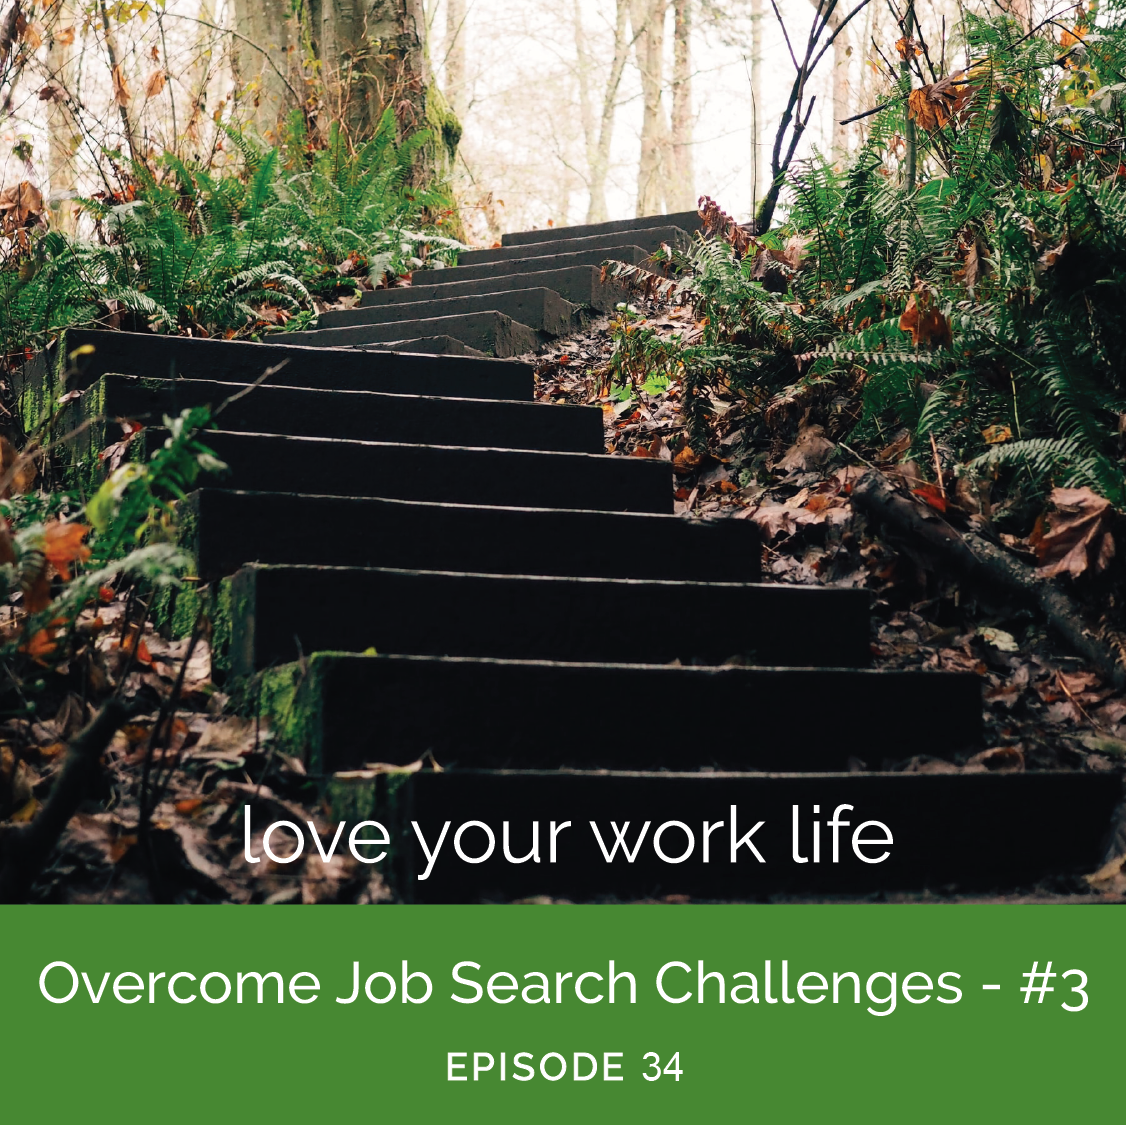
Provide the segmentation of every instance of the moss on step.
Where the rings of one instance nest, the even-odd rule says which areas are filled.
[[[322,773],[322,700],[321,683],[326,654],[313,654],[304,664],[296,662],[267,670],[254,677],[248,688],[256,713],[268,721],[276,744],[283,752],[302,759],[311,774]]]

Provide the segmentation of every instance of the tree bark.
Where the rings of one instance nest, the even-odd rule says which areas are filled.
[[[575,0],[574,14],[582,124],[587,155],[589,200],[586,223],[604,222],[609,218],[606,190],[617,110],[617,99],[629,52],[629,29],[630,7],[629,0],[616,0],[613,52],[597,120],[594,113],[594,98],[592,77],[594,65],[587,47],[586,34],[582,24],[579,3]]]
[[[39,874],[71,818],[76,811],[97,771],[100,757],[128,715],[128,706],[114,697],[104,704],[92,722],[77,735],[70,745],[66,760],[44,806],[28,826],[8,830],[3,839],[3,865],[0,869],[0,903],[9,904],[25,902],[35,877]]]
[[[463,118],[467,107],[468,93],[466,82],[466,47],[465,42],[466,0],[446,0],[446,27],[444,68],[446,97],[452,111],[459,119]]]
[[[334,112],[356,144],[371,136],[386,106],[393,105],[402,132],[409,133],[426,126],[426,98],[431,79],[425,39],[425,24],[421,0],[314,0],[310,7],[317,50],[326,84],[334,93]]]
[[[234,39],[233,56],[237,85],[246,91],[251,100],[252,110],[249,120],[255,131],[268,141],[277,141],[279,124],[291,110],[297,108],[282,76],[292,71],[292,54],[301,50],[294,23],[289,17],[290,0],[234,0],[235,27],[244,40]]]
[[[905,122],[905,152],[904,171],[906,190],[911,193],[914,189],[916,178],[916,124],[907,114]],[[905,18],[902,27],[903,38],[909,41],[913,39],[915,21],[914,0],[908,0]],[[902,80],[910,91],[912,83],[910,62],[905,58],[900,65]]]
[[[763,55],[763,0],[751,0],[751,49],[750,72],[752,106],[751,151],[752,166],[751,173],[752,202],[751,215],[755,214],[759,203],[763,196],[765,179],[763,171],[768,162],[763,142],[765,135],[765,110],[762,79]]]
[[[674,22],[674,60],[672,94],[670,187],[668,203],[671,212],[689,211],[696,208],[692,107],[691,36],[691,0],[673,0]]]
[[[52,37],[48,53],[48,66],[52,78],[66,93],[66,99],[50,101],[47,117],[48,145],[48,170],[50,221],[53,228],[73,237],[76,230],[75,206],[71,201],[75,197],[77,185],[74,162],[77,143],[76,128],[68,103],[71,97],[74,77],[74,44],[64,45],[58,38]],[[76,17],[69,3],[60,0],[54,28],[72,27]]]
[[[835,39],[832,49],[832,78],[831,82],[832,108],[832,119],[830,131],[830,153],[834,162],[842,163],[848,159],[849,143],[848,127],[839,123],[851,116],[850,89],[850,70],[851,52],[848,27]],[[841,17],[839,11],[834,11],[829,21],[830,30],[837,30]]]
[[[664,212],[669,140],[669,128],[662,100],[663,56],[665,21],[669,0],[631,0],[630,18],[634,38],[635,56],[641,79],[643,109],[636,213],[639,217]]]
[[[959,532],[932,509],[897,489],[887,476],[875,469],[868,471],[853,488],[851,495],[853,505],[934,555],[940,566],[953,568],[971,580],[992,584],[1038,606],[1048,621],[1078,654],[1091,663],[1111,684],[1120,689],[1126,686],[1126,671],[1120,650],[1085,622],[1082,610],[1057,581],[1039,577],[1034,569],[1004,549],[972,531]]]

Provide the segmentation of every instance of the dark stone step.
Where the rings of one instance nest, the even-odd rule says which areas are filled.
[[[496,280],[512,275],[562,270],[577,267],[601,267],[606,260],[618,260],[640,266],[650,258],[652,252],[635,245],[619,245],[606,248],[595,248],[577,252],[538,254],[534,256],[504,259],[475,265],[460,265],[448,269],[419,271],[415,273],[412,288],[417,290],[438,288],[469,281]],[[375,293],[390,292],[395,290],[379,290]],[[569,300],[573,299],[558,289]]]
[[[640,230],[626,234],[611,233],[579,238],[563,238],[528,245],[506,246],[460,252],[458,268],[520,260],[531,256],[564,255],[583,252],[602,251],[611,257],[615,249],[627,243],[652,253],[665,243],[683,249],[692,241],[687,231],[675,226],[664,226]]]
[[[366,352],[387,350],[402,353],[419,353],[432,355],[476,357],[486,359],[485,354],[450,336],[440,335],[370,344],[365,347]],[[489,362],[502,362],[495,359]],[[528,365],[518,364],[522,367]]]
[[[465,572],[710,581],[757,581],[760,574],[760,538],[752,522],[744,520],[692,520],[676,516],[414,502],[396,499],[335,497],[271,492],[226,491],[208,488],[191,494],[182,507],[187,543],[198,561],[198,575],[206,581],[233,573],[246,563],[358,566]]]
[[[486,311],[465,314],[397,321],[386,324],[367,324],[347,327],[320,329],[288,334],[295,343],[314,347],[361,348],[366,345],[383,344],[414,338],[423,338],[445,335],[461,341],[475,350],[497,358],[507,358],[533,353],[543,343],[540,335],[533,329],[500,312]]]
[[[571,330],[575,322],[576,308],[552,289],[531,283],[515,290],[500,292],[490,290],[485,283],[470,283],[471,290],[450,292],[448,287],[440,287],[437,297],[424,289],[409,287],[371,291],[362,298],[360,307],[323,313],[318,320],[319,330],[409,320],[420,321],[427,318],[454,316],[484,312],[499,312],[528,327],[551,336],[563,335]]]
[[[511,298],[520,298],[525,291],[551,291],[572,307],[609,311],[630,295],[628,289],[619,282],[609,281],[602,283],[598,266],[575,266],[563,269],[552,269],[541,272],[513,274],[463,282],[453,281],[447,284],[368,291],[361,300],[361,308],[365,310],[376,307],[393,309],[397,312],[408,306],[403,303],[409,299],[400,294],[412,295],[414,303],[408,307],[422,309],[422,302],[439,307],[458,296],[463,300],[493,306],[516,317],[519,311],[509,306]],[[354,314],[350,312],[324,315],[338,317]],[[538,327],[530,321],[519,315],[522,322]],[[549,334],[560,335],[563,330],[553,331]],[[456,274],[458,270],[448,270],[449,274]]]
[[[304,757],[311,774],[326,774],[378,761],[403,765],[432,753],[443,768],[546,768],[824,770],[848,770],[851,757],[879,769],[884,757],[941,756],[978,747],[982,736],[981,679],[970,673],[877,671],[871,670],[612,665],[315,653],[304,667],[293,663],[263,675],[263,699],[288,718],[289,752]]]
[[[270,386],[294,386],[325,390],[367,390],[399,394],[454,395],[461,398],[493,398],[528,401],[533,398],[533,366],[520,363],[500,363],[491,359],[441,360],[424,355],[372,354],[345,349],[331,351],[282,343],[263,344],[134,333],[71,329],[14,376],[14,388],[25,424],[33,424],[49,406],[48,397],[63,390],[85,389],[106,373],[162,378],[221,380],[231,383],[251,383],[268,369],[285,361],[285,365],[267,380]],[[94,347],[94,352],[76,357],[63,387],[60,377],[68,368],[67,356],[84,347]]]
[[[671,662],[717,664],[739,657],[761,664],[856,667],[869,664],[869,597],[864,591],[794,586],[445,573],[373,568],[257,566],[242,567],[230,581],[231,626],[230,669],[237,676],[297,659],[300,653],[328,650],[412,654],[659,664]]]
[[[344,496],[379,496],[410,500],[486,505],[505,505],[671,514],[673,507],[673,479],[670,464],[658,460],[579,453],[551,453],[504,449],[351,441],[215,431],[207,433],[205,441],[232,470],[220,483],[250,490],[305,491]],[[157,429],[145,435],[154,449],[167,435]]]
[[[443,903],[519,898],[540,894],[584,900],[607,896],[624,900],[678,893],[702,899],[754,900],[773,895],[867,895],[884,891],[996,892],[1029,886],[1049,875],[1091,871],[1098,865],[1111,814],[1122,794],[1117,775],[1059,772],[1004,774],[822,774],[467,772],[423,772],[381,783],[382,812],[394,832],[396,887],[407,901]],[[459,826],[473,819],[489,824],[497,840],[493,857],[473,866],[457,858],[452,844]],[[679,865],[660,862],[651,844],[656,830],[669,820],[685,823],[695,836],[693,854]],[[614,845],[610,822],[627,823],[631,847],[645,821],[651,826],[633,864],[619,854],[607,864],[589,825],[596,821],[608,846]],[[852,831],[870,819],[889,826],[894,844],[863,849],[871,859],[890,851],[884,863],[863,863],[852,851]],[[802,829],[800,856],[810,860],[813,806],[821,823],[821,863],[795,863],[792,858],[792,807],[799,806]],[[502,822],[510,822],[512,855],[522,857],[531,847],[532,822],[539,822],[541,863],[509,864],[502,853]],[[452,826],[428,880],[419,879],[427,864],[410,822],[415,821],[432,850],[447,820]],[[759,863],[746,846],[730,861],[732,806],[736,807],[736,839],[764,821],[752,839],[766,862]],[[825,826],[841,804],[849,827],[841,831],[840,863],[832,864],[832,835]],[[660,841],[666,855],[676,858],[687,848],[685,831],[671,826]],[[470,828],[463,837],[463,851],[476,858],[488,843],[483,829]],[[556,863],[548,862],[550,822],[572,824],[559,837]],[[724,824],[711,837],[710,863],[702,863],[703,823]]]
[[[412,443],[456,444],[591,453],[603,451],[602,410],[596,407],[565,407],[539,403],[384,394],[355,391],[324,391],[263,385],[224,407],[218,420],[226,430],[304,436]],[[67,411],[160,423],[161,416],[189,407],[220,404],[245,388],[241,385],[201,380],[154,380],[107,374]],[[79,441],[100,439],[95,426],[79,437]]]
[[[503,235],[501,240],[503,247],[519,246],[565,239],[575,239],[606,234],[619,234],[670,226],[692,233],[702,229],[699,216],[696,210],[674,214],[647,216],[630,219],[565,227],[550,227],[538,230],[511,233]]]

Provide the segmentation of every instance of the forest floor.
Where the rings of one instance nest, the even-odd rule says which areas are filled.
[[[973,671],[984,681],[985,749],[947,759],[911,753],[911,730],[885,731],[876,715],[846,716],[872,729],[870,750],[849,762],[853,771],[967,772],[1050,769],[1122,772],[1126,766],[1126,695],[1115,691],[1057,642],[1034,612],[995,593],[965,587],[907,544],[887,542],[850,503],[850,487],[867,467],[857,455],[807,426],[796,443],[757,450],[747,441],[743,399],[714,397],[712,438],[707,456],[690,450],[675,386],[656,398],[639,391],[627,402],[607,393],[610,325],[604,317],[535,357],[540,401],[602,405],[609,453],[670,460],[676,476],[676,510],[695,518],[752,519],[763,533],[763,576],[780,582],[860,587],[873,594],[872,654],[876,667]],[[229,698],[212,683],[206,639],[190,653],[168,744],[145,764],[147,742],[189,653],[188,640],[172,641],[147,624],[124,676],[123,694],[139,711],[109,746],[102,792],[73,818],[33,891],[35,902],[375,903],[391,899],[381,876],[345,855],[328,862],[247,865],[243,857],[243,807],[253,801],[259,825],[275,820],[312,821],[328,840],[330,815],[301,762],[278,751],[265,724],[229,713]],[[0,724],[3,741],[19,750],[10,768],[11,808],[35,809],[60,766],[66,741],[88,720],[92,706],[71,695],[54,718]],[[1126,902],[1126,823],[1118,823],[1105,867],[1090,876],[1056,881],[993,901]],[[84,625],[104,659],[121,661],[128,647],[116,633],[126,607],[117,600],[88,613]],[[691,314],[640,305],[649,326],[664,332],[692,332]],[[140,795],[145,787],[156,796],[150,833],[138,828]],[[943,896],[922,892],[879,901],[941,901]]]

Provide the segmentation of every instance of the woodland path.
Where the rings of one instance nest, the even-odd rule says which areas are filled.
[[[640,263],[663,242],[687,239],[699,226],[694,214],[507,235],[502,248],[464,253],[461,264],[407,288],[367,292],[359,308],[322,315],[320,328],[265,345],[73,330],[53,354],[95,345],[69,387],[95,388],[75,408],[128,419],[223,400],[284,361],[266,383],[227,406],[209,443],[232,472],[188,498],[186,526],[201,577],[222,609],[230,681],[250,684],[287,750],[323,779],[337,815],[390,822],[395,834],[389,882],[404,899],[450,903],[543,895],[581,900],[683,894],[699,899],[751,900],[774,895],[864,895],[892,891],[995,892],[1030,886],[1050,875],[1091,871],[1120,788],[1116,775],[1073,772],[915,774],[848,771],[869,738],[911,740],[905,752],[942,756],[981,745],[981,682],[971,673],[872,670],[867,592],[760,582],[761,541],[751,521],[674,516],[672,470],[667,461],[606,455],[601,409],[533,402],[533,366],[516,360],[622,298],[598,270],[607,257]],[[811,859],[813,819],[824,824],[841,804],[851,825],[881,820],[895,831],[886,862],[861,863],[846,845],[835,864],[826,834],[820,862],[791,862],[792,807],[800,806],[803,856]],[[498,839],[493,856],[480,864],[440,863],[426,882],[414,877],[426,866],[411,821],[433,842],[445,822],[486,821]],[[634,861],[605,862],[584,822],[597,821],[609,846],[613,822],[652,826]],[[505,862],[500,824],[511,822],[513,855],[529,852],[532,820],[539,821],[540,861]],[[647,699],[646,720],[624,737],[617,711],[632,699]],[[761,865],[745,846],[731,864],[728,844],[760,822]],[[553,863],[548,860],[549,822],[579,825]],[[40,364],[21,391],[41,395],[50,364]],[[672,820],[659,845],[681,862],[663,862],[652,848],[657,827]],[[409,775],[367,765],[434,762]],[[466,851],[484,851],[485,832],[469,830]],[[90,451],[107,444],[95,425],[84,440]]]

